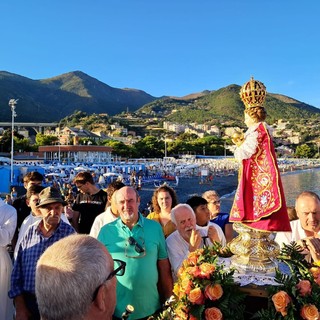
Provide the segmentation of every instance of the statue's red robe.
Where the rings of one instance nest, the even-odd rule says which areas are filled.
[[[230,214],[230,222],[240,222],[254,229],[270,231],[291,231],[283,189],[273,144],[269,133],[265,123],[261,122],[254,131],[258,133],[257,138],[257,147],[255,152],[247,159],[242,159],[242,166],[239,173],[239,182],[234,201]]]

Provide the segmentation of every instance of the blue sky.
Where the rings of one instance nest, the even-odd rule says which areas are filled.
[[[11,72],[33,79],[43,79],[69,72],[79,70],[113,87],[141,89],[154,96],[170,95],[181,96],[205,90],[215,90],[231,84],[241,85],[253,77],[265,83],[268,92],[283,94],[320,108],[320,1],[276,0],[260,1],[252,0],[98,0],[4,0],[0,2],[0,70]]]

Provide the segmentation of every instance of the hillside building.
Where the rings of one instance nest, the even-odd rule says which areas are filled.
[[[77,142],[81,139],[89,139],[94,141],[97,142],[102,138],[96,134],[95,134],[88,130],[81,128],[69,127],[65,127],[61,130],[60,131],[58,127],[56,133],[58,135],[59,139],[59,143],[65,145],[72,144],[78,144]]]

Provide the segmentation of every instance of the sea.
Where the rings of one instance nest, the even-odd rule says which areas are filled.
[[[289,172],[282,174],[281,177],[284,189],[286,201],[288,206],[294,206],[295,202],[295,199],[300,192],[305,191],[312,191],[316,193],[320,196],[320,168],[312,168],[314,169],[309,169],[297,171]]]
[[[314,168],[310,169],[300,170],[290,172],[286,172],[281,174],[281,178],[284,190],[286,201],[287,206],[294,206],[297,195],[303,191],[312,191],[316,193],[320,196],[320,168]],[[230,212],[235,192],[234,190],[232,193],[223,195],[220,200],[222,200],[221,205],[222,212]]]
[[[190,178],[180,179],[179,187],[174,187],[177,194],[179,203],[185,203],[192,195],[201,195],[204,191],[211,190],[216,190],[220,194],[221,200],[221,212],[229,213],[231,209],[237,185],[237,175],[233,176],[223,177],[215,177],[212,185],[199,184],[199,179],[195,177]],[[295,202],[295,199],[300,192],[305,191],[312,191],[316,193],[320,196],[320,168],[291,171],[281,173],[281,178],[284,189],[287,206],[294,206]],[[144,185],[142,189],[139,193],[141,198],[141,207],[142,209],[147,207],[147,202],[151,200],[152,195],[156,187],[152,184],[150,185]]]

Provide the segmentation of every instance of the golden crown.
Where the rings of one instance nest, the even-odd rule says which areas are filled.
[[[250,108],[258,106],[262,106],[266,96],[266,88],[262,82],[255,80],[251,77],[250,81],[246,82],[241,88],[240,91],[240,95],[241,99],[245,105],[245,108]]]

